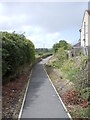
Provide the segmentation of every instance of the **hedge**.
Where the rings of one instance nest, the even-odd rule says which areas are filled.
[[[15,32],[11,33],[6,32],[2,32],[2,74],[3,82],[7,82],[3,79],[12,75],[15,76],[13,75],[19,74],[19,69],[21,66],[30,65],[34,63],[35,59],[35,48],[33,44],[30,40],[26,39],[24,35],[22,34],[16,34]]]

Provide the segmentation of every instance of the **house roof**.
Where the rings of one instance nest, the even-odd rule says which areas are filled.
[[[87,10],[87,11],[90,16],[90,10]]]
[[[73,48],[76,47],[80,47],[81,46],[81,42],[80,41],[74,45],[73,44]]]

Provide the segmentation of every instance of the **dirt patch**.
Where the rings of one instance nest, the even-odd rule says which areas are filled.
[[[13,81],[11,82],[10,82],[2,87],[2,117],[5,118],[18,118],[19,113],[22,103],[24,95],[26,88],[30,75],[30,71],[27,73],[25,73],[21,75]]]
[[[65,104],[75,105],[79,105],[83,108],[89,107],[88,106],[88,101],[82,98],[81,97],[79,92],[75,90],[74,90],[67,92],[63,97],[64,99],[63,100]]]

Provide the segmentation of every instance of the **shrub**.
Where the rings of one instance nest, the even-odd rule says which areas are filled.
[[[67,52],[68,51],[64,50],[63,46],[62,48],[59,48],[57,54],[56,52],[56,56],[57,60],[53,62],[53,66],[60,68],[63,64],[63,63],[67,58]]]
[[[32,65],[35,60],[35,49],[33,44],[30,40],[26,39],[24,35],[21,34],[21,35],[14,33],[2,32],[2,75],[3,79],[5,77],[11,76],[9,75],[19,74],[19,73],[18,69],[22,66],[24,66],[26,64],[30,65],[31,63]]]

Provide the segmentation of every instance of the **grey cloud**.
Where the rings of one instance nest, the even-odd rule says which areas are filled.
[[[67,29],[73,26],[80,26],[81,20],[80,18],[82,18],[84,10],[88,8],[88,4],[86,3],[9,3],[5,4],[4,2],[4,9],[2,13],[2,14],[10,17],[11,20],[13,16],[17,16],[17,19],[11,21],[14,26],[25,25],[37,25],[41,27],[47,31],[45,32],[52,32],[61,31],[65,29]],[[19,17],[23,15],[25,15],[25,18],[27,19],[22,19]]]
[[[75,41],[79,39],[79,34],[78,30],[80,29],[84,13],[85,10],[88,9],[88,3],[78,3],[80,2],[74,3],[69,2],[67,3],[64,2],[60,3],[16,3],[11,2],[9,3],[4,3],[0,4],[0,26],[1,30],[14,31],[18,32],[18,33],[22,32],[20,33],[26,32],[26,37],[29,37],[34,42],[36,47],[43,47],[43,45],[44,45],[50,48],[53,44],[57,42],[61,39],[69,40],[70,42]],[[49,38],[48,35],[50,32],[51,36]],[[60,35],[56,35],[55,37],[55,33],[57,33]],[[36,28],[40,30],[38,32],[36,29]]]

